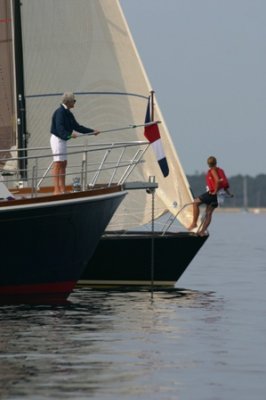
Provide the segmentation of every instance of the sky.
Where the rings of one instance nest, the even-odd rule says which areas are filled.
[[[174,143],[178,155],[186,174],[202,173],[207,169],[206,160],[209,155],[216,156],[220,167],[224,168],[228,176],[243,175],[256,176],[261,173],[266,174],[266,0],[119,0],[141,58]]]

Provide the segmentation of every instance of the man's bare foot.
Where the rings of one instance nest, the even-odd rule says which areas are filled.
[[[201,237],[208,236],[208,233],[205,231],[201,231],[196,234]]]
[[[196,228],[197,226],[197,224],[192,223],[188,228],[189,232],[190,231]]]

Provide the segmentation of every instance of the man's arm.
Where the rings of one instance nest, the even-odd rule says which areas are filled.
[[[84,134],[89,133],[93,133],[94,131],[95,130],[81,125],[77,122],[73,114],[72,116],[72,123],[74,130],[80,133]]]

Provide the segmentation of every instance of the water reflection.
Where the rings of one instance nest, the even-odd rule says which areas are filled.
[[[137,289],[123,291],[119,289],[113,291],[78,289],[70,298],[70,302],[67,306],[36,307],[18,306],[0,307],[0,398],[9,400],[28,399],[64,399],[137,400],[192,400],[228,400],[233,398],[244,400],[260,400],[265,397],[266,349],[264,313],[266,303],[265,296],[265,222],[266,214],[261,216],[221,214],[217,213],[212,225],[212,235],[196,260],[198,268],[192,265],[189,274],[178,282],[189,282],[186,286],[203,290],[194,291],[181,288],[167,291],[154,291],[153,301],[149,290]]]
[[[193,318],[200,318],[208,324],[214,323],[223,306],[223,301],[216,298],[213,292],[200,292],[181,289],[159,290],[154,292],[152,300],[150,291],[139,288],[132,290],[99,290],[77,289],[71,297],[69,303],[64,306],[9,306],[0,308],[1,323],[0,328],[0,397],[8,399],[23,398],[86,398],[97,394],[101,398],[114,398],[118,396],[132,398],[151,395],[154,386],[148,380],[156,380],[159,373],[163,374],[166,387],[162,390],[169,394],[175,393],[178,385],[176,372],[180,365],[173,352],[184,341],[184,337],[193,331]],[[194,310],[196,315],[188,317],[188,310]]]

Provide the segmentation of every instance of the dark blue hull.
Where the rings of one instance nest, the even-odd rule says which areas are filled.
[[[102,234],[125,194],[126,193],[118,193],[99,196],[78,198],[76,193],[73,199],[69,194],[61,200],[50,202],[43,202],[39,198],[37,204],[22,204],[17,206],[13,204],[9,207],[0,207],[1,240],[0,244],[1,254],[0,279],[0,302],[15,301],[21,302],[30,300],[35,301],[66,299],[84,270],[93,254]]]
[[[151,285],[152,279],[155,286],[173,286],[179,279],[200,249],[208,237],[201,237],[194,234],[185,232],[181,233],[166,233],[163,237],[161,232],[156,232],[153,234],[149,232],[128,232],[124,234],[120,232],[111,232],[104,235],[101,239],[94,254],[83,273],[78,283],[82,285],[129,285],[136,285],[140,286],[147,285]],[[153,263],[152,260],[152,239],[154,244]]]

